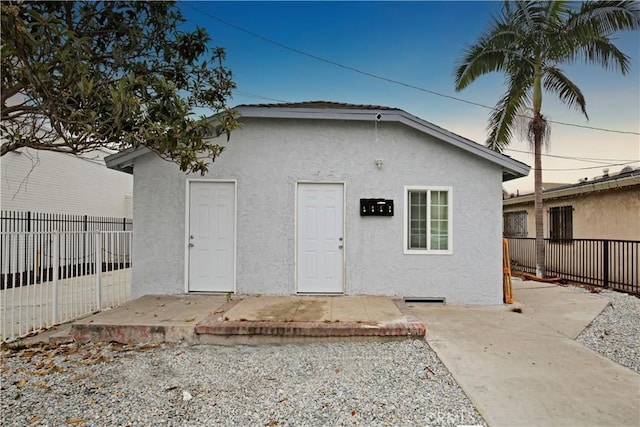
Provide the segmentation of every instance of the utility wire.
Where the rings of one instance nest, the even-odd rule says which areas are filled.
[[[192,5],[191,2],[184,2],[185,5],[223,24],[279,47],[301,55],[363,75],[376,79],[413,89],[441,97],[495,111],[495,108],[487,105],[444,94],[401,81],[381,76],[349,66],[294,48],[251,31],[211,14]],[[551,120],[547,120],[547,122],[562,125],[606,132],[625,134],[640,135],[640,132],[616,130]],[[532,117],[521,115],[519,116],[531,119]]]
[[[590,167],[574,168],[567,168],[549,169],[543,168],[540,170],[545,171],[576,171],[581,170],[600,169],[604,166],[610,166],[608,167],[617,166],[623,166],[632,164],[637,162],[639,161],[634,161],[630,162],[613,164],[605,164],[597,166]],[[533,171],[536,168],[532,168]]]
[[[564,156],[548,154],[541,154],[541,156],[572,160],[587,162],[597,163],[601,163],[604,165],[612,164],[606,162],[629,162],[633,163],[636,162],[640,162],[640,159],[635,160],[625,159],[604,159],[596,158],[580,157]],[[504,151],[509,151],[528,154],[534,154],[529,151],[506,148],[505,147]]]
[[[269,97],[261,95],[251,93],[238,90],[235,90],[234,93],[235,93],[242,96],[253,98],[266,100],[284,103],[287,103],[288,101],[283,100]]]

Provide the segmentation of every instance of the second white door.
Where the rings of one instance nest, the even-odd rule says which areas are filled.
[[[298,293],[342,293],[344,289],[344,188],[343,184],[336,184],[300,183],[297,187],[297,289]]]

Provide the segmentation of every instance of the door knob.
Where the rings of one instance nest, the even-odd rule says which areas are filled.
[[[189,243],[189,247],[194,247],[194,244],[193,243]]]
[[[343,249],[343,245],[339,245],[341,246],[338,246],[339,249]]]

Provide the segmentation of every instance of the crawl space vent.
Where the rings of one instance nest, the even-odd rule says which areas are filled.
[[[446,303],[446,298],[442,297],[404,297],[403,299],[406,304],[427,305],[442,305]]]

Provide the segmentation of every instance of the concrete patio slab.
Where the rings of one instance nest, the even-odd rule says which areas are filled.
[[[423,338],[426,330],[423,324],[415,320],[401,301],[385,297],[356,296],[358,297],[340,296],[317,297],[313,296],[248,296],[223,314],[210,316],[197,324],[196,329],[201,342],[222,344],[270,342],[301,342],[313,340],[354,340]]]
[[[297,342],[320,340],[330,341],[359,340],[386,340],[415,338],[422,339],[425,334],[425,326],[414,319],[402,301],[386,297],[358,297],[336,296],[326,297],[304,296],[234,296],[230,302],[224,295],[154,295],[142,297],[120,307],[99,313],[74,322],[61,332],[50,337],[50,342],[67,342],[110,341],[126,343],[173,342],[231,344],[243,343],[247,344]]]
[[[329,296],[323,297],[301,296],[247,296],[241,302],[225,313],[225,320],[234,321],[324,322],[391,322],[404,317],[394,302],[389,297],[361,296]]]
[[[640,426],[640,375],[579,344],[573,338],[602,310],[592,296],[555,286],[531,286],[531,282],[514,281],[514,296],[523,313],[512,312],[510,307],[466,307],[462,306],[412,307],[418,318],[429,326],[428,342],[481,413],[490,426],[578,426]]]
[[[137,299],[122,306],[81,319],[73,323],[70,332],[73,339],[78,342],[98,341],[133,342],[172,342],[185,341],[190,342],[195,339],[195,325],[200,321],[218,310],[227,303],[226,297],[218,295],[164,295],[160,296],[148,295]]]

